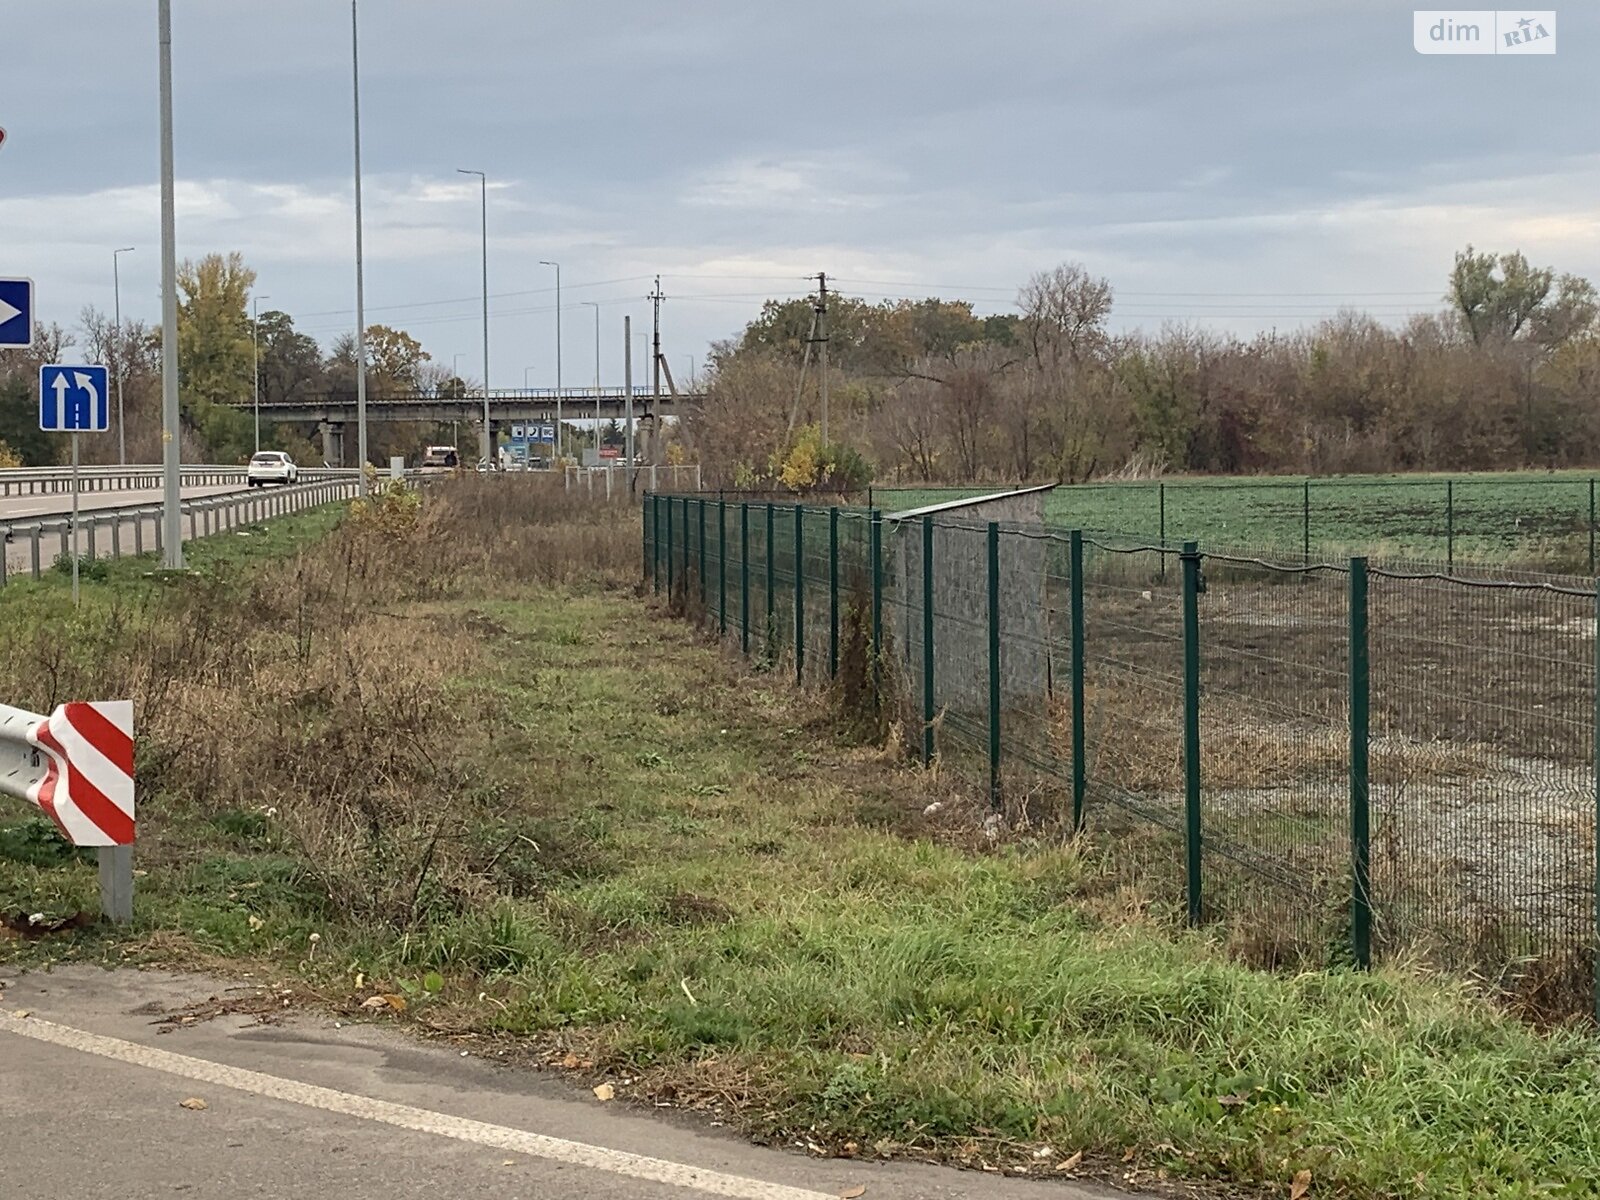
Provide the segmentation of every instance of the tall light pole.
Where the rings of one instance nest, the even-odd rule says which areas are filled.
[[[601,427],[601,385],[600,381],[601,341],[601,310],[598,302],[584,301],[584,306],[593,307],[595,316],[595,375],[594,379],[595,395],[595,425],[594,430],[595,464],[597,467],[600,461]]]
[[[158,7],[162,265],[162,411],[163,479],[162,556],[164,568],[176,570],[184,567],[181,521],[181,461],[176,271],[171,30],[171,0],[159,0]]]
[[[359,43],[357,13],[357,0],[351,0],[354,137],[355,246],[356,256],[356,358],[358,449],[358,496],[367,495],[366,461],[368,453],[366,399],[366,356],[364,302],[364,261],[363,238],[359,59]]]
[[[561,286],[560,263],[549,260],[540,260],[540,265],[552,266],[555,271],[556,315],[556,416],[555,439],[555,458],[559,461],[561,457],[562,415],[562,400],[561,396],[562,380]]]
[[[483,427],[482,436],[483,458],[493,468],[489,397],[489,336],[488,313],[487,238],[487,182],[485,172],[458,168],[458,173],[476,175],[480,180],[482,236],[482,292],[483,356]]]
[[[134,246],[114,250],[114,344],[118,421],[119,465],[125,466],[127,462],[123,397],[123,378],[124,372],[122,326],[120,314],[120,283],[119,260],[120,253],[133,252]]]
[[[259,452],[261,448],[260,427],[260,379],[259,338],[259,302],[271,296],[252,296],[253,322],[254,397],[255,451]]]

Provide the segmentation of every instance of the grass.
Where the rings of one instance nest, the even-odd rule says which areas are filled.
[[[1589,573],[1590,472],[1556,471],[1428,475],[1353,476],[1310,480],[1309,538],[1314,554],[1364,554],[1393,559],[1492,562],[1507,561],[1576,573]],[[1300,477],[1244,477],[1240,478],[1175,478],[1162,481],[1080,485],[1058,488],[1046,504],[1046,519],[1055,526],[1115,532],[1156,541],[1164,531],[1169,543],[1198,540],[1204,548],[1262,548],[1300,552],[1307,537],[1305,480]],[[966,489],[874,489],[874,501],[880,508],[910,508],[994,490],[981,487]]]
[[[1218,932],[1184,933],[1168,908],[1132,891],[1094,842],[977,836],[977,804],[950,775],[919,771],[846,736],[824,698],[794,693],[779,672],[755,677],[684,624],[647,612],[624,584],[638,545],[631,519],[505,518],[506,495],[464,490],[433,542],[427,527],[387,537],[371,576],[351,575],[350,639],[321,647],[366,690],[378,683],[357,647],[410,662],[417,702],[471,715],[437,740],[419,725],[416,745],[434,774],[399,760],[387,769],[415,794],[369,796],[342,788],[327,760],[354,745],[290,735],[289,766],[256,748],[258,722],[298,712],[320,737],[351,738],[331,673],[311,662],[305,684],[250,703],[219,673],[205,695],[237,733],[222,758],[168,766],[145,810],[136,928],[0,943],[0,960],[123,959],[264,965],[350,1011],[373,992],[406,997],[407,1019],[614,1085],[620,1097],[714,1111],[759,1137],[860,1157],[908,1154],[1041,1174],[1082,1150],[1078,1171],[1144,1184],[1189,1181],[1281,1196],[1298,1171],[1311,1171],[1315,1196],[1600,1196],[1600,1043],[1585,1030],[1530,1030],[1454,984],[1406,971],[1269,974],[1233,962]],[[93,901],[94,875],[24,819],[0,824],[0,908],[65,914]],[[385,856],[395,878],[436,826],[409,826],[410,804],[452,827],[415,905],[339,889],[351,850]],[[289,654],[294,605],[270,605],[260,566],[241,562],[226,573],[232,595],[259,615],[236,657]],[[343,530],[294,558],[300,575],[343,583],[334,565],[360,555],[361,531]],[[306,824],[310,812],[365,812],[396,832],[381,839]],[[408,575],[417,561],[438,561],[440,577],[425,586]],[[178,613],[191,582],[149,599]],[[153,752],[170,751],[175,729],[156,723]],[[9,632],[16,608],[0,596],[0,627]],[[319,800],[299,806],[280,775]]]

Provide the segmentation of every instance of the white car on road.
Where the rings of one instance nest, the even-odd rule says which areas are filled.
[[[264,451],[252,455],[247,468],[247,481],[250,487],[263,486],[268,483],[290,485],[298,482],[298,468],[286,452]]]

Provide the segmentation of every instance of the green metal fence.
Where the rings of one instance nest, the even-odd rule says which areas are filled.
[[[1302,558],[1362,554],[1386,561],[1423,560],[1452,564],[1514,559],[1523,565],[1594,574],[1600,567],[1600,510],[1597,506],[1597,479],[1572,471],[1454,476],[1366,476],[1322,478],[1190,479],[1063,485],[1050,497],[1045,520],[1058,528],[1121,532],[1175,547],[1189,538],[1296,553]],[[1010,485],[874,488],[867,494],[867,503],[890,511],[990,493]]]
[[[1163,545],[1131,536],[916,515],[894,520],[873,509],[651,494],[644,506],[644,569],[653,590],[763,666],[809,684],[835,680],[902,722],[915,753],[981,779],[992,807],[1014,821],[1059,823],[1113,833],[1119,861],[1144,891],[1167,896],[1193,924],[1223,922],[1243,952],[1261,961],[1363,965],[1405,953],[1471,975],[1540,1015],[1562,1016],[1600,1006],[1596,756],[1596,589],[1586,580],[1467,578],[1451,571],[1380,568],[1360,557],[1328,562]]]

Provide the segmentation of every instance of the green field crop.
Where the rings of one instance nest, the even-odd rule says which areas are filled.
[[[1115,533],[1152,542],[1198,541],[1205,550],[1243,549],[1303,552],[1319,557],[1366,554],[1383,559],[1511,564],[1578,573],[1594,572],[1594,475],[1578,472],[1529,472],[1458,475],[1388,475],[1309,479],[1298,477],[1196,479],[1063,486],[1054,490],[1046,504],[1046,519],[1052,526]],[[994,491],[992,486],[957,489],[874,489],[873,504],[885,510],[905,509]]]

